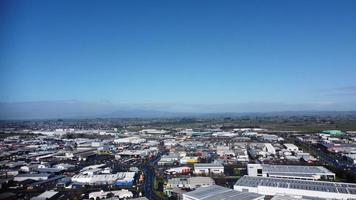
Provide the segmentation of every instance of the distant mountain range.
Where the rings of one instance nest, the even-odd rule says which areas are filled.
[[[30,102],[8,103],[0,103],[0,119],[5,120],[9,120],[13,119],[17,120],[40,119],[76,118],[163,118],[186,117],[197,117],[201,118],[222,117],[260,116],[309,116],[313,115],[318,116],[356,116],[356,111],[286,111],[270,112],[272,111],[264,112],[217,112],[219,111],[211,112],[185,112],[158,110],[142,106],[134,106],[122,105],[120,106],[108,103],[86,103],[78,101],[43,101],[39,102]]]
[[[68,118],[152,118],[190,116],[193,113],[185,113],[161,111],[153,110],[146,108],[136,108],[132,106],[129,107],[125,106],[118,106],[108,103],[88,103],[76,101],[43,101],[39,102],[29,102],[7,103],[0,103],[0,119],[45,119]]]

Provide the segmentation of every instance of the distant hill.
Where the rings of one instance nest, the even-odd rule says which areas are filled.
[[[140,109],[132,107],[118,106],[108,103],[85,103],[77,101],[42,101],[40,102],[30,102],[8,103],[0,103],[0,119],[18,119],[22,120],[31,119],[45,119],[68,118],[155,118],[176,117],[193,116],[194,114],[190,113],[170,112],[164,111],[160,111],[148,109]]]
[[[77,101],[43,101],[39,102],[30,102],[8,103],[0,103],[0,119],[17,119],[21,120],[34,119],[46,119],[69,118],[162,118],[185,117],[216,118],[214,117],[230,117],[253,116],[301,116],[356,116],[356,111],[292,111],[270,112],[213,112],[209,113],[189,112],[175,112],[145,108],[140,108],[143,106],[118,106],[113,104],[102,102],[104,103],[88,103]]]

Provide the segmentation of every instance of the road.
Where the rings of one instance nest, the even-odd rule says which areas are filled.
[[[353,171],[351,172],[356,173],[356,166],[355,166],[336,156],[328,154],[319,149],[312,145],[307,143],[302,142],[298,141],[300,140],[294,139],[294,143],[298,146],[303,147],[301,148],[305,149],[318,157],[320,161],[325,163],[329,165],[335,166],[335,167],[343,169]]]
[[[143,169],[145,176],[144,189],[146,198],[150,199],[151,200],[160,200],[160,198],[154,193],[153,188],[153,184],[155,176],[154,170],[154,166],[159,160],[163,153],[159,153],[155,159],[148,162],[144,165]]]

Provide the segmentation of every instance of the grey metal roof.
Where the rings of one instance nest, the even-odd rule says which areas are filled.
[[[297,174],[304,173],[308,174],[323,173],[332,173],[327,169],[323,167],[319,166],[311,166],[285,165],[271,165],[266,164],[262,165],[264,171],[274,173],[274,172],[279,173],[293,173]]]
[[[294,177],[299,177],[312,178],[314,174],[310,174],[294,173],[286,173],[272,172],[267,173],[271,176],[273,175],[274,176],[282,176],[287,177],[285,176]]]
[[[46,177],[50,176],[50,174],[44,173],[40,173],[36,174],[19,174],[15,176],[17,177]]]
[[[325,198],[309,197],[304,196],[298,197],[291,196],[287,195],[274,195],[272,199],[270,200],[325,200]]]
[[[240,192],[227,188],[221,186],[213,185],[211,186],[205,187],[201,187],[193,191],[183,194],[184,195],[194,198],[204,200],[232,200],[236,199],[243,200],[252,200],[258,198],[263,197],[263,195],[256,194],[256,193]]]
[[[198,164],[194,164],[194,168],[223,168],[223,165],[218,163],[196,163]]]
[[[244,176],[238,180],[235,185],[242,186],[252,187],[265,186],[270,187],[287,188],[292,189],[309,190],[327,192],[341,193],[352,194],[356,194],[356,184],[344,183],[338,182],[314,181],[302,180],[286,179],[266,177],[260,177]]]

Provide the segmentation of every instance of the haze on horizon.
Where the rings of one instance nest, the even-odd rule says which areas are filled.
[[[51,115],[60,110],[58,117],[113,112],[123,110],[136,110],[203,113],[228,112],[259,112],[315,110],[320,111],[356,111],[356,1],[349,0],[339,1],[318,0],[312,1],[212,1],[208,0],[186,1],[58,1],[15,1],[5,0],[0,2],[0,45],[2,50],[0,54],[0,118],[15,118],[30,113],[37,112],[44,116]]]

